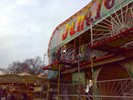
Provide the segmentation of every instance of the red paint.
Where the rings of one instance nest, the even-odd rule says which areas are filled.
[[[91,18],[92,15],[90,11],[86,14],[86,26],[89,26],[91,22],[92,23],[94,20],[95,19]]]
[[[102,1],[104,0],[99,0],[98,3],[97,11],[96,14],[95,19],[96,19],[100,17],[101,8],[102,6]]]
[[[80,16],[79,19],[79,21],[77,27],[77,32],[78,32],[84,29],[84,23],[85,21],[84,16]],[[82,17],[83,17],[83,18],[82,19]]]
[[[115,0],[104,0],[104,5],[107,9],[111,9],[114,5]]]
[[[62,40],[65,40],[67,38],[68,32],[68,28],[66,28],[66,30],[64,34],[62,34]]]
[[[74,35],[76,33],[75,28],[75,23],[74,21],[70,28],[70,36]]]

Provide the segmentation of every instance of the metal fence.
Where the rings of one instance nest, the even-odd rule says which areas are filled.
[[[59,86],[59,84],[51,84],[51,88],[52,86],[50,93],[52,94],[50,95],[51,99],[49,100],[133,100],[133,79],[128,78],[126,79],[122,79],[106,80],[102,81],[94,82],[92,87],[89,87],[89,92],[87,93],[85,92],[86,86],[86,84],[62,84],[62,82]]]

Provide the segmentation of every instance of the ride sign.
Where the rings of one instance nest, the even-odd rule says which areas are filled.
[[[56,31],[54,31],[49,44],[49,49],[52,49],[59,45],[63,43],[66,43],[83,33],[87,28],[87,31],[90,26],[90,24],[96,22],[94,21],[98,21],[102,18],[108,16],[108,12],[109,13],[112,11],[113,14],[116,10],[113,9],[118,8],[119,8],[119,9],[124,6],[125,6],[131,2],[131,0],[92,0],[92,2],[90,3],[85,7],[64,22],[59,25],[55,30]]]

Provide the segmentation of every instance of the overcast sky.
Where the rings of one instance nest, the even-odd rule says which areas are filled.
[[[35,56],[39,56],[43,58],[44,53],[48,52],[47,51],[49,41],[52,34],[52,33],[56,27],[58,25],[71,16],[85,6],[91,1],[89,0],[0,0],[0,68],[7,68],[9,64],[13,62],[14,61],[22,61],[27,58],[34,58]]]

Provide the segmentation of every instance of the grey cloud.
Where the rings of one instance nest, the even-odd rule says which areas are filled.
[[[26,4],[20,5],[16,4],[16,0],[1,0],[0,3],[0,16],[4,15],[8,17],[10,21],[6,26],[0,27],[0,33],[5,33],[4,35],[0,34],[0,67],[7,67],[9,63],[13,61],[20,60],[20,61],[30,57],[40,56],[43,57],[44,53],[48,52],[47,51],[49,41],[52,34],[52,33],[56,27],[58,25],[86,5],[89,1],[87,0],[82,1],[80,0],[32,0]]]

